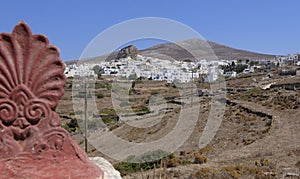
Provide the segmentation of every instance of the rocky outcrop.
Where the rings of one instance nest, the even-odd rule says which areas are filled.
[[[139,53],[139,52],[137,48],[133,45],[129,45],[129,46],[122,48],[119,52],[117,56],[117,59],[131,57],[133,60]]]

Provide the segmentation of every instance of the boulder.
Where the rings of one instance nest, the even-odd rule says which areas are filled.
[[[99,167],[103,170],[105,178],[106,179],[122,179],[122,178],[119,171],[115,170],[111,163],[103,158],[101,157],[90,157],[89,159],[93,162]]]

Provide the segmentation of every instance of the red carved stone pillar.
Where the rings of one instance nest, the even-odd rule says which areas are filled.
[[[55,47],[50,45],[47,38],[42,35],[33,35],[29,27],[24,22],[20,22],[14,29],[12,34],[4,33],[0,33],[0,178],[29,178],[33,179],[38,178],[82,178],[86,179],[103,178],[104,176],[103,172],[89,160],[87,156],[77,144],[72,139],[69,133],[60,126],[60,119],[55,110],[64,92],[65,77],[64,74],[64,65],[59,56],[59,50]]]

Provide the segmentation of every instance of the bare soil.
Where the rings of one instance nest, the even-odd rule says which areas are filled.
[[[190,164],[167,168],[166,173],[169,178],[252,178],[256,177],[267,178],[281,178],[287,173],[299,173],[300,151],[300,122],[299,118],[300,112],[300,90],[285,89],[284,85],[299,83],[300,76],[278,76],[275,71],[271,79],[264,80],[265,74],[253,74],[246,76],[230,79],[226,81],[227,94],[225,103],[226,108],[221,125],[215,136],[208,145],[209,150],[201,153],[207,158],[207,162],[202,164]],[[129,98],[130,106],[138,108],[142,106],[148,106],[146,102],[154,93],[162,96],[166,99],[168,108],[160,122],[148,128],[137,128],[121,122],[112,125],[111,131],[117,136],[125,140],[138,143],[154,141],[169,133],[173,129],[177,122],[180,109],[184,104],[176,103],[181,97],[175,87],[169,86],[164,82],[155,83],[153,82],[143,82],[135,85],[134,89],[136,93],[132,93]],[[196,125],[191,135],[179,149],[174,152],[175,156],[180,158],[182,153],[194,153],[199,151],[198,144],[207,121],[210,110],[212,96],[207,92],[209,89],[203,89],[205,95],[201,97],[194,96],[194,103],[200,102],[201,106],[199,118]],[[72,90],[70,87],[71,81],[68,81],[65,94],[60,102],[57,111],[62,116],[68,116],[72,117],[73,110],[72,105]],[[104,97],[96,100],[99,112],[109,109],[113,109],[112,100],[110,96],[110,89],[98,89],[103,91]],[[128,174],[123,178],[143,178],[152,177],[153,170]],[[91,156],[103,156],[112,162],[116,162],[109,157],[102,154],[89,144],[87,153]],[[73,138],[83,147],[84,136],[79,132],[73,134]],[[261,86],[270,83],[282,84],[265,90],[261,89]],[[69,119],[63,119],[63,124],[67,124]],[[262,171],[259,176],[252,171]],[[150,114],[140,115],[146,118],[152,115]],[[156,176],[158,177],[159,173],[157,168]],[[98,82],[102,83],[103,79]]]

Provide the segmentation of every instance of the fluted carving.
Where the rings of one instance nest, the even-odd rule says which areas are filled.
[[[18,177],[19,175],[23,177],[30,177],[34,174],[19,167],[16,168],[9,166],[12,161],[16,161],[16,167],[19,160],[24,160],[30,163],[38,163],[36,167],[40,173],[35,177],[43,178],[44,172],[48,173],[52,166],[51,162],[55,161],[61,164],[64,169],[69,172],[63,173],[54,173],[55,178],[64,176],[74,178],[96,178],[104,174],[103,172],[89,161],[86,155],[72,139],[69,133],[60,126],[60,119],[55,109],[64,92],[64,86],[66,79],[64,73],[64,65],[59,56],[59,50],[55,47],[51,45],[46,37],[42,35],[33,35],[27,24],[20,22],[14,29],[12,34],[4,33],[0,34],[0,169],[1,167],[0,176],[4,178]],[[79,175],[73,174],[79,167],[84,172]],[[65,166],[67,163],[77,165],[76,167]],[[13,168],[15,175],[10,175]]]

